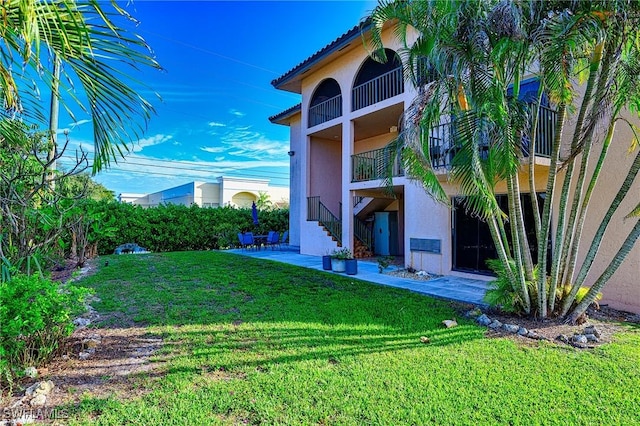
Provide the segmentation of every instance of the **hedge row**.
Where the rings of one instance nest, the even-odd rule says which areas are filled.
[[[151,251],[158,252],[195,250],[222,249],[235,246],[238,242],[237,233],[243,231],[250,231],[256,234],[267,234],[271,229],[282,233],[289,228],[289,209],[278,209],[259,212],[259,224],[254,226],[251,209],[240,209],[231,207],[211,208],[201,208],[195,205],[190,207],[179,205],[162,205],[157,207],[145,208],[129,204],[111,202],[109,203],[98,203],[94,206],[102,219],[99,234],[94,240],[98,243],[98,254],[111,254],[117,246],[126,243],[135,243]]]

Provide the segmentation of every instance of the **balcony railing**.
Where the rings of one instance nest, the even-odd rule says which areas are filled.
[[[353,220],[354,230],[354,236],[359,240],[371,251],[373,251],[373,232],[371,228],[367,224],[367,223],[361,220],[356,216],[354,216],[354,222]]]
[[[368,106],[403,93],[404,89],[404,81],[402,68],[397,68],[353,88],[352,95],[352,110],[355,111]]]
[[[432,164],[434,168],[449,166],[458,148],[456,141],[455,126],[451,123],[443,123],[430,129],[429,139]],[[535,156],[550,157],[555,133],[555,128],[557,117],[556,111],[548,107],[540,106],[536,133]],[[522,152],[525,157],[529,156],[530,144],[530,140],[528,136],[522,137]],[[481,146],[482,154],[486,155],[489,146]],[[535,112],[536,108],[532,106],[531,110]]]
[[[352,162],[352,182],[358,182],[367,181],[385,178],[389,176],[403,176],[404,174],[399,155],[397,155],[388,148],[382,148],[357,154],[351,156]]]
[[[557,112],[549,107],[540,106],[538,114],[538,120],[536,134],[535,153],[537,156],[550,157],[555,136],[555,128],[557,120]],[[523,144],[522,148],[525,156],[529,156],[529,140],[525,137],[523,140]],[[536,111],[536,105],[532,105],[531,110]]]
[[[309,121],[308,126],[311,127],[329,121],[342,115],[342,95],[338,95],[334,97],[312,106],[309,109]]]

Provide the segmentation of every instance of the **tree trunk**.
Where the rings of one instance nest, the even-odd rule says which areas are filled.
[[[547,242],[550,231],[551,221],[551,208],[554,193],[559,160],[562,131],[566,112],[566,104],[560,104],[557,113],[557,120],[549,170],[549,175],[547,180],[546,195],[541,222],[541,230],[538,242],[538,263],[540,270],[538,281],[538,306],[540,318],[547,318],[547,295],[545,267],[547,262]]]
[[[564,300],[562,309],[561,316],[565,316],[568,312],[576,296],[579,289],[584,282],[598,251],[605,232],[613,215],[617,210],[622,201],[626,196],[632,185],[640,169],[640,152],[638,152],[631,167],[630,168],[624,181],[604,217],[593,238],[591,245],[576,279],[569,294]],[[613,134],[613,130],[615,126],[615,121],[610,128],[599,159],[594,174],[599,173],[599,169],[601,168]],[[596,185],[593,176],[587,191],[589,194]]]
[[[574,324],[581,315],[585,313],[587,309],[596,299],[598,294],[618,268],[626,258],[640,236],[640,220],[637,220],[635,225],[618,251],[605,270],[590,289],[582,300],[575,308],[567,320],[568,323]]]

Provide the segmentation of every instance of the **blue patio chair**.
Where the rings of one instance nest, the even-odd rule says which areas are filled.
[[[269,231],[267,238],[266,243],[267,246],[271,246],[272,250],[273,250],[275,246],[279,246],[280,244],[280,240],[279,233],[275,231]]]
[[[283,233],[283,234],[279,244],[280,249],[281,249],[283,245],[288,245],[289,233],[289,231],[288,230]]]
[[[241,246],[243,250],[251,247],[255,245],[253,234],[250,232],[246,232],[248,233],[238,233],[238,238]]]

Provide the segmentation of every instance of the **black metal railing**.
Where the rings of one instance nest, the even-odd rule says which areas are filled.
[[[356,216],[354,216],[354,236],[364,244],[369,250],[369,251],[373,251],[373,231],[367,224],[367,223],[361,220]]]
[[[404,81],[402,68],[397,68],[353,88],[352,93],[352,112],[368,106],[403,93],[404,89]]]
[[[309,109],[309,127],[311,127],[331,120],[338,117],[342,116],[342,95],[338,95],[334,97],[312,106]]]
[[[449,166],[458,148],[455,131],[455,125],[450,122],[445,122],[431,129],[429,135],[429,147],[431,156],[432,164],[434,168]],[[531,111],[538,111],[538,121],[536,132],[535,156],[550,157],[555,133],[555,127],[557,119],[557,115],[556,111],[548,107],[542,106],[538,110],[536,106],[532,104]],[[522,137],[522,152],[525,157],[529,156],[530,146],[530,139],[528,135]],[[488,150],[488,146],[479,146],[485,155]]]
[[[307,197],[307,221],[316,221],[327,230],[332,237],[337,241],[339,245],[341,244],[342,234],[342,221],[328,209],[320,200],[319,196]]]
[[[401,162],[401,157],[387,147],[378,149],[357,154],[351,155],[352,165],[352,182],[359,182],[380,179],[387,177],[391,174],[391,176],[404,176],[404,171]]]
[[[555,136],[555,128],[557,120],[557,111],[545,106],[540,106],[538,112],[538,120],[536,132],[535,153],[537,156],[550,157]],[[525,136],[522,144],[523,154],[528,157],[529,154],[529,138]],[[537,105],[531,103],[531,111],[537,111]],[[533,118],[531,118],[531,123],[533,123]]]

